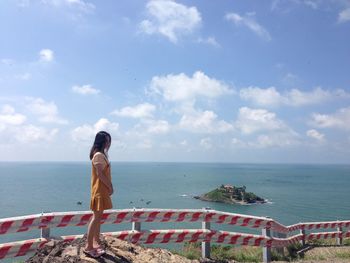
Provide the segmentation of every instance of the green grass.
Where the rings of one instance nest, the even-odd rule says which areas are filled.
[[[345,259],[350,259],[350,251],[345,251],[343,252],[337,252],[335,255],[336,258]]]
[[[333,237],[332,239],[324,239],[312,240],[308,241],[308,244],[316,246],[334,246],[336,245],[336,241]],[[343,240],[343,246],[350,246],[350,238],[346,238],[344,239]]]
[[[235,261],[244,262],[261,262],[262,260],[262,249],[257,247],[243,247],[239,248],[236,248],[232,249],[233,258]]]
[[[238,262],[262,262],[262,247],[239,246],[241,247],[226,245],[222,245],[213,244],[211,247],[211,258],[217,260],[234,260]],[[303,259],[296,252],[300,250],[302,246],[298,243],[285,247],[285,255],[280,254],[274,249],[271,250],[272,257],[272,261],[285,261],[290,262]],[[201,256],[201,243],[191,243],[187,242],[181,251],[172,251],[172,252],[193,260],[194,259],[200,260]],[[345,253],[341,253],[338,257],[340,257],[348,259],[349,254]],[[309,258],[316,260],[323,260],[326,258],[320,254],[317,258]]]
[[[181,251],[173,250],[171,251],[172,253],[180,255],[192,260],[201,258],[201,243],[193,243],[187,242],[183,244],[185,245]]]
[[[259,247],[235,247],[227,245],[211,245],[211,258],[217,260],[233,260],[241,262],[262,262],[262,249]],[[197,260],[201,258],[201,243],[188,243],[188,242],[184,244],[182,251],[172,251],[172,252],[180,255],[185,257],[189,259],[197,259]]]
[[[343,245],[348,246],[350,246],[350,238],[345,239],[343,241]]]

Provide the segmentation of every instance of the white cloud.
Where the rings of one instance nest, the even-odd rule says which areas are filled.
[[[45,62],[50,62],[54,60],[54,52],[52,50],[48,49],[42,49],[39,53],[40,61]]]
[[[64,7],[73,8],[78,10],[84,13],[92,13],[95,9],[95,5],[92,4],[92,3],[82,0],[41,0],[42,3],[57,8]]]
[[[224,133],[233,130],[233,125],[222,120],[217,120],[217,116],[214,112],[210,111],[206,111],[202,112],[198,112],[191,114],[193,115],[185,114],[183,115],[178,126],[182,129],[187,130],[194,133]]]
[[[328,12],[335,9],[342,9],[338,14],[338,23],[342,23],[346,22],[350,20],[350,4],[349,0],[334,0],[330,1],[324,0],[273,0],[271,4],[271,11],[276,11],[282,13],[286,13],[291,11],[296,8],[301,7],[306,7],[311,8],[314,10],[320,10]]]
[[[288,12],[294,8],[298,6],[305,6],[314,9],[314,10],[319,9],[322,3],[327,3],[327,1],[319,0],[287,0],[289,1],[283,0],[274,0],[271,5],[271,10],[273,11]]]
[[[248,15],[243,17],[236,13],[228,13],[225,17],[227,21],[232,21],[237,26],[244,26],[251,30],[252,31],[257,35],[263,39],[270,42],[271,38],[270,33],[262,26],[256,22],[254,18],[254,14],[250,14]]]
[[[209,37],[205,39],[201,38],[200,37],[197,41],[199,42],[197,43],[202,43],[206,44],[211,45],[218,48],[219,46],[220,48],[220,45],[215,38],[216,37]]]
[[[76,141],[91,141],[95,137],[96,133],[102,130],[109,132],[111,135],[119,129],[119,124],[117,123],[110,122],[109,120],[105,118],[101,118],[94,124],[93,125],[85,124],[76,128],[72,130],[71,135],[73,140]]]
[[[58,129],[56,129],[48,130],[42,127],[38,127],[33,125],[26,125],[21,127],[21,129],[17,130],[16,129],[15,137],[17,141],[24,143],[26,143],[38,141],[51,141],[58,132]]]
[[[111,113],[111,114],[123,117],[140,118],[149,118],[153,117],[153,114],[156,109],[156,108],[153,104],[147,103],[143,103],[132,107],[130,106],[125,107],[119,110],[116,110]]]
[[[208,150],[212,148],[213,148],[213,146],[211,138],[203,138],[202,140],[201,138],[199,145],[204,148]]]
[[[315,10],[319,8],[319,1],[311,0],[313,1],[309,0],[308,0],[304,1],[304,3],[305,5],[310,7]]]
[[[84,85],[80,86],[76,85],[72,87],[72,91],[75,93],[83,95],[94,95],[100,93],[100,90],[94,88],[90,85]]]
[[[282,94],[274,87],[270,87],[265,89],[257,87],[248,87],[240,90],[240,96],[243,100],[252,101],[255,105],[264,106],[270,106],[287,105],[296,107],[306,105],[317,104],[328,101],[334,99],[344,98],[348,98],[350,94],[349,94],[343,90],[325,90],[319,87],[316,88],[311,91],[302,91],[298,89],[294,89],[287,91]]]
[[[312,90],[314,91],[308,92],[304,92],[297,89],[293,89],[286,94],[287,101],[286,103],[293,106],[300,106],[304,105],[321,103],[330,99],[337,94],[323,89],[319,87]]]
[[[199,12],[196,7],[188,7],[182,4],[177,3],[171,0],[152,0],[147,3],[146,8],[150,19],[144,20],[140,23],[140,27],[141,31],[147,34],[160,34],[168,38],[171,42],[176,43],[181,36],[193,32],[201,23],[201,16]]]
[[[6,144],[13,143],[13,139],[14,140],[21,143],[27,143],[39,141],[48,141],[52,140],[57,133],[58,129],[47,130],[46,128],[36,126],[29,124],[25,125],[26,120],[26,116],[21,114],[17,113],[13,107],[9,105],[4,105],[1,110],[0,115],[0,134],[1,140],[0,142]]]
[[[170,131],[170,127],[169,123],[165,120],[148,120],[144,122],[148,125],[147,132],[154,134],[164,134],[169,132]]]
[[[307,131],[306,134],[309,137],[320,141],[324,140],[324,134],[321,133],[314,129],[311,129]]]
[[[350,19],[350,8],[347,8],[343,10],[339,13],[338,17],[338,21],[339,23],[343,23],[349,21]]]
[[[166,100],[171,101],[183,101],[194,100],[198,97],[215,98],[223,95],[233,93],[226,84],[213,78],[209,77],[200,71],[196,71],[191,78],[183,73],[176,75],[170,74],[166,76],[157,76],[153,77],[150,85],[151,91],[162,95]]]
[[[279,120],[276,116],[276,114],[268,111],[264,109],[251,109],[247,107],[241,107],[239,111],[238,117],[235,125],[243,134],[250,134],[261,131],[280,131],[284,130],[286,131],[290,129],[285,125],[283,121]]]
[[[338,110],[338,111],[333,114],[324,114],[316,113],[312,114],[311,126],[312,125],[313,125],[320,128],[333,128],[349,130],[350,128],[350,107],[346,107],[348,108],[343,108]]]
[[[256,142],[254,143],[250,143],[251,146],[260,148],[277,147],[289,147],[297,145],[300,143],[297,138],[297,134],[296,134],[292,132],[276,132],[278,133],[273,133],[266,135],[267,134],[261,135],[259,135]]]
[[[4,105],[1,110],[0,117],[0,130],[5,128],[8,125],[19,125],[23,124],[26,120],[26,116],[21,114],[16,113],[14,108],[12,106],[8,105]]]
[[[234,148],[238,148],[251,149],[249,150],[260,148],[285,147],[289,147],[296,146],[300,144],[299,135],[292,131],[273,131],[268,134],[262,134],[257,136],[254,140],[248,141],[243,141],[237,138],[233,138],[231,141],[231,147]]]
[[[244,148],[247,147],[247,144],[241,140],[237,138],[232,138],[231,141],[231,145],[234,147]]]
[[[151,140],[147,139],[144,139],[141,143],[140,141],[137,145],[136,144],[137,148],[144,149],[149,149],[153,148],[153,144]]]
[[[30,97],[26,99],[28,103],[27,108],[33,113],[39,116],[39,121],[47,123],[66,124],[68,123],[68,121],[60,117],[58,111],[56,104],[52,101],[51,102],[47,102],[40,98],[30,98]]]
[[[257,87],[247,87],[249,88],[244,88],[240,90],[240,95],[241,99],[254,102],[256,105],[265,106],[272,106],[280,104],[284,99],[281,95],[275,88],[276,87],[272,87],[265,89],[264,89]]]

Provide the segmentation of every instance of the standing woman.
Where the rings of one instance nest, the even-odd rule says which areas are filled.
[[[97,258],[106,252],[100,247],[100,227],[102,215],[104,210],[112,208],[111,196],[113,193],[113,187],[111,179],[111,172],[110,163],[108,157],[108,153],[111,143],[111,138],[110,134],[104,131],[101,131],[96,134],[94,143],[90,152],[90,159],[92,162],[91,185],[91,193],[90,208],[94,214],[88,226],[87,241],[84,251],[84,253],[91,257]]]

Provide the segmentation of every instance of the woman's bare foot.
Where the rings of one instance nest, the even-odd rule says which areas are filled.
[[[90,257],[94,258],[98,258],[106,252],[104,252],[100,251],[96,249],[93,249],[89,250],[86,248],[84,248],[83,251],[84,254]]]

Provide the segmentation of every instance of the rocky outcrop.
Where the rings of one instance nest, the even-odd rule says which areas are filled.
[[[98,262],[109,263],[132,263],[181,263],[188,263],[221,262],[224,261],[204,260],[190,260],[184,257],[172,253],[166,249],[156,248],[148,248],[140,246],[112,237],[100,237],[103,241],[102,246],[106,251],[106,254],[97,259],[90,258],[83,253],[83,249],[86,242],[86,237],[71,242],[55,241],[53,240],[49,242],[35,253],[36,254],[24,262],[29,263],[36,263],[40,262],[47,263],[94,263]],[[234,261],[226,261],[230,263]]]
[[[255,204],[260,203],[258,204],[267,203],[265,202],[267,201],[251,192],[246,192],[246,188],[245,186],[241,187],[238,187],[230,185],[221,185],[220,187],[200,196],[194,196],[195,199],[198,199],[203,201],[216,202],[232,204],[243,204],[241,205],[250,204]]]

